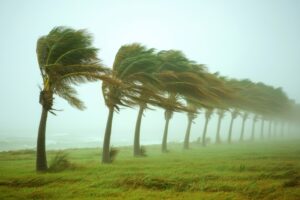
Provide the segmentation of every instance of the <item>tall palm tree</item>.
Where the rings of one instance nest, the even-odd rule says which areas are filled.
[[[76,91],[72,86],[74,83],[75,85],[89,81],[95,81],[99,79],[110,80],[105,74],[108,71],[101,65],[100,61],[97,57],[97,49],[92,46],[92,36],[85,30],[75,30],[71,28],[63,27],[56,27],[51,30],[48,35],[43,36],[38,39],[36,51],[38,60],[39,67],[43,81],[43,85],[41,89],[39,102],[42,106],[42,113],[38,131],[37,145],[36,170],[39,171],[43,171],[47,170],[46,148],[45,144],[46,134],[46,125],[48,113],[49,112],[54,114],[55,109],[53,109],[54,95],[58,95],[67,101],[72,106],[81,110],[85,108],[83,102],[77,98]]]
[[[139,112],[136,125],[134,140],[134,152],[137,156],[140,152],[140,146],[139,142],[140,138],[140,129],[143,112],[147,107],[147,104],[163,107],[168,107],[175,110],[182,107],[180,103],[170,103],[159,88],[162,85],[156,74],[159,68],[159,60],[154,49],[149,49],[142,45],[137,43],[127,45],[123,45],[118,51],[116,55],[112,69],[112,78],[117,79],[123,83],[117,86],[103,83],[102,89],[105,102],[109,110],[109,113],[104,137],[103,148],[102,163],[111,163],[110,150],[110,141],[112,124],[114,111],[119,110],[119,106],[126,106],[128,107],[139,106]]]
[[[111,163],[110,152],[110,141],[113,116],[115,110],[119,111],[119,106],[129,106],[140,105],[140,109],[139,114],[141,116],[146,105],[146,101],[150,101],[148,96],[156,95],[147,87],[143,87],[142,83],[149,82],[157,82],[155,78],[151,75],[156,69],[157,64],[157,59],[154,53],[154,49],[149,49],[139,44],[135,43],[134,44],[124,45],[119,49],[116,55],[112,69],[112,73],[111,76],[122,81],[122,86],[116,87],[109,84],[103,84],[102,89],[105,102],[109,110],[109,113],[106,126],[103,144],[103,148],[102,163]],[[140,128],[140,122],[138,121],[136,130]],[[139,138],[135,138],[135,142],[136,140]]]

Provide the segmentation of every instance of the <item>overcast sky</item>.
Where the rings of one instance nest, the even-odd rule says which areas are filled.
[[[105,1],[97,0],[29,0],[25,1],[15,0],[0,0],[0,7],[0,96],[0,139],[7,134],[36,136],[41,110],[38,100],[41,81],[35,51],[36,42],[39,37],[46,34],[55,26],[69,26],[76,29],[86,29],[94,35],[94,47],[100,48],[99,56],[107,66],[111,66],[116,52],[121,45],[134,42],[138,42],[159,50],[174,49],[182,50],[189,58],[199,63],[206,64],[211,72],[219,72],[223,75],[236,78],[248,78],[254,81],[260,81],[284,89],[290,98],[300,101],[300,38],[300,0],[118,0],[109,0]],[[102,140],[108,112],[102,100],[100,82],[78,86],[79,94],[86,104],[87,108],[84,112],[73,109],[65,101],[55,98],[55,108],[65,110],[56,116],[50,116],[48,122],[47,135],[64,134],[71,134],[83,136],[92,134],[99,135],[99,144]],[[137,114],[137,110],[124,109],[114,117],[112,144],[133,138],[134,125]],[[163,112],[160,108],[155,111],[146,111],[142,124],[142,141],[160,141],[162,136],[164,121]],[[186,127],[187,120],[185,114],[175,114],[170,124],[170,140],[182,140]],[[196,121],[192,128],[192,139],[200,136],[202,132],[203,122],[202,114]],[[214,138],[215,122],[211,122],[209,134]],[[228,124],[224,123],[224,138],[227,133]]]

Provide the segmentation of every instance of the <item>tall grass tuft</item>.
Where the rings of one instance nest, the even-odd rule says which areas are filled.
[[[68,154],[62,151],[58,151],[52,160],[51,159],[50,165],[48,169],[49,172],[58,172],[70,169],[74,169],[75,167],[75,165],[70,162],[68,156]]]
[[[109,154],[110,152],[110,158],[112,163],[116,158],[117,154],[119,153],[119,149],[112,147],[111,146],[110,150]]]

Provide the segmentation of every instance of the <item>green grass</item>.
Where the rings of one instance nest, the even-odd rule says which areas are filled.
[[[182,150],[182,144],[169,144],[170,153],[160,154],[160,146],[146,146],[148,157],[132,158],[132,149],[128,147],[121,147],[115,162],[111,164],[100,164],[100,149],[71,149],[65,150],[73,164],[73,168],[62,172],[52,173],[36,174],[34,170],[35,158],[35,152],[30,150],[6,152],[0,152],[0,199],[134,199],[206,199],[224,199],[228,200],[241,199],[274,199],[300,200],[300,140],[289,142],[258,143],[254,144],[211,145],[204,148],[195,144],[192,145],[190,150]],[[48,151],[48,161],[55,156],[56,151]]]

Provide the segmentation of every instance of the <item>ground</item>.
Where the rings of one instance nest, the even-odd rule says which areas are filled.
[[[192,144],[190,150],[182,150],[182,144],[169,144],[169,153],[161,154],[159,145],[146,146],[147,157],[133,158],[131,147],[120,147],[115,161],[111,164],[100,164],[100,158],[101,150],[96,148],[82,149],[73,149],[63,150],[69,155],[69,159],[73,164],[73,168],[62,172],[35,173],[35,152],[31,150],[0,152],[0,199],[103,199],[137,199],[176,199],[193,200],[197,199],[214,200],[219,199],[234,200],[243,199],[300,200],[300,140],[284,141],[262,142],[225,145],[210,145],[203,147],[197,144]],[[57,151],[48,151],[48,157],[49,163]]]

